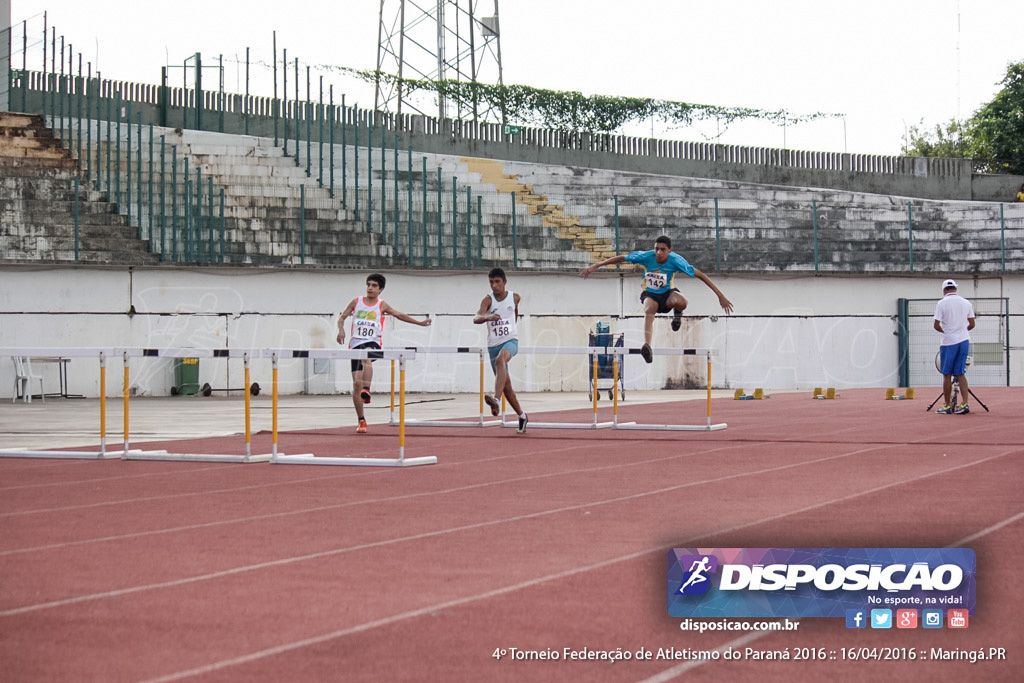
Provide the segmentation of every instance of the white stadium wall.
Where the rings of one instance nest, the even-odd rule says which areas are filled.
[[[123,269],[12,267],[0,269],[0,347],[297,348],[336,348],[336,317],[349,300],[363,293],[366,271],[151,268]],[[898,386],[897,299],[939,299],[941,277],[771,275],[713,276],[735,306],[734,316],[724,316],[713,293],[696,279],[680,285],[690,303],[682,331],[671,333],[667,315],[656,320],[654,347],[716,348],[711,386],[722,389],[762,387],[769,390]],[[609,322],[614,333],[625,333],[626,346],[637,347],[643,342],[643,317],[639,299],[639,274],[602,272],[585,281],[575,274],[509,273],[509,288],[521,294],[520,346],[585,346],[597,322]],[[480,346],[485,342],[483,326],[472,325],[472,317],[488,290],[486,273],[390,271],[383,298],[396,308],[418,318],[430,314],[434,324],[426,329],[390,319],[385,327],[385,346]],[[588,391],[589,363],[581,356],[523,354],[511,365],[516,388],[525,391]],[[475,392],[479,385],[479,360],[472,354],[420,356],[406,368],[409,392]],[[632,354],[623,368],[625,390],[705,387],[706,365],[702,359],[658,356],[651,366]],[[1024,384],[1021,324],[1024,276],[1012,275],[962,280],[960,293],[968,297],[1008,297],[1010,304],[1011,384]],[[282,361],[280,376],[282,393],[342,393],[350,391],[349,361]],[[137,395],[169,395],[174,379],[172,358],[133,359],[130,389]],[[242,360],[201,359],[199,380],[216,388],[240,388],[243,383]],[[77,358],[68,366],[69,392],[90,396],[99,395],[98,362]],[[13,396],[13,363],[0,358],[0,399]],[[269,361],[253,360],[251,378],[269,391],[271,376]],[[121,395],[121,374],[107,374],[108,396]],[[48,389],[56,386],[56,366],[41,366]],[[382,361],[374,382],[381,391],[389,380]]]

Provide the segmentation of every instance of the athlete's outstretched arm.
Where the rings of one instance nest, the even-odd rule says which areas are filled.
[[[595,264],[593,264],[581,270],[580,275],[581,277],[586,278],[592,273],[603,266],[612,265],[624,262],[626,258],[625,255],[617,255]]]
[[[395,309],[385,302],[382,304],[382,310],[383,312],[396,318],[401,321],[421,326],[430,326],[432,323],[432,319],[428,317],[423,320],[419,320]]]
[[[718,297],[720,305],[727,314],[731,314],[734,305],[725,296],[708,276],[698,269],[694,268],[694,276],[704,282]]]

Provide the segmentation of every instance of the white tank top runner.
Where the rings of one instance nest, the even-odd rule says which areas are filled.
[[[350,333],[349,348],[355,348],[374,341],[381,347],[384,317],[381,307],[383,301],[379,298],[373,306],[365,304],[364,298],[360,297],[357,301],[352,317],[352,321]]]
[[[517,339],[516,311],[515,296],[511,290],[506,290],[506,297],[501,301],[496,301],[493,292],[490,296],[491,304],[488,310],[489,314],[499,313],[501,320],[487,322],[488,347],[498,346],[510,340]]]

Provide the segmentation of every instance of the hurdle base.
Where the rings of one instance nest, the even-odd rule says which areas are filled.
[[[615,422],[585,423],[568,423],[546,422],[539,422],[529,421],[527,425],[527,431],[534,428],[545,429],[602,429],[614,427]],[[501,423],[501,427],[512,428],[518,428],[517,420]]]
[[[458,427],[480,427],[501,426],[502,422],[498,420],[494,420],[484,421],[480,420],[476,421],[451,421],[429,420],[405,420],[406,427],[414,426],[419,427],[427,426],[434,427],[447,427],[451,426]],[[393,421],[388,423],[389,426],[399,426],[399,423]]]
[[[289,456],[278,454],[277,459],[270,461],[275,464],[314,465],[368,466],[375,467],[401,467],[436,464],[437,460],[436,456],[427,456],[401,459],[393,458],[355,458],[333,457],[326,456],[322,457],[317,457],[311,454]]]
[[[79,451],[59,451],[4,449],[0,451],[0,457],[35,458],[70,459],[92,459],[96,460],[111,459],[119,459],[121,456],[120,452],[109,452],[103,453],[99,452]]]
[[[123,459],[132,460],[165,461],[206,462],[241,463],[270,462],[272,454],[244,455],[212,454],[168,453],[164,451],[130,451]]]
[[[722,430],[727,428],[727,423],[710,424],[702,425],[660,425],[629,423],[615,425],[615,429],[632,430],[673,431],[715,431]]]

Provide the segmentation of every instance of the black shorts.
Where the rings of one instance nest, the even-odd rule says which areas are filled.
[[[380,345],[376,342],[370,342],[357,346],[352,350],[367,349],[381,349]],[[351,369],[353,373],[363,369],[363,363],[362,359],[351,359]]]
[[[667,304],[667,300],[672,292],[677,292],[680,290],[674,288],[662,293],[656,293],[645,290],[641,293],[640,299],[642,304],[648,297],[658,303],[658,313],[666,313],[672,310]]]

